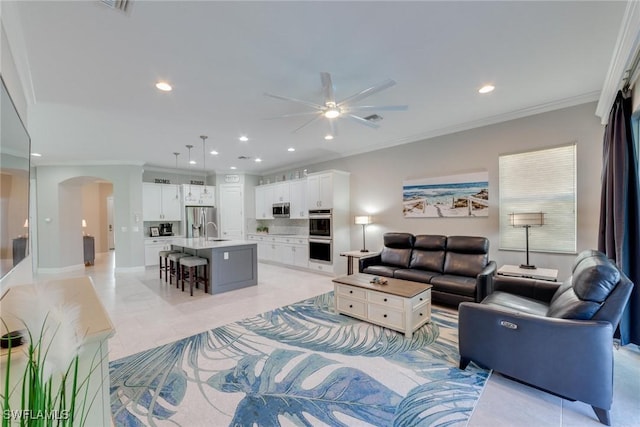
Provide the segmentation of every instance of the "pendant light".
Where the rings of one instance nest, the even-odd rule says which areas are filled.
[[[191,150],[193,147],[193,145],[186,145],[186,147],[188,150],[189,164],[189,168],[191,168]],[[189,174],[189,192],[188,196],[190,197],[192,196],[191,187],[191,177]]]
[[[180,153],[178,152],[174,152],[175,160],[175,172],[176,192],[176,199],[179,199],[179,193],[178,174],[178,157]]]
[[[203,194],[207,194],[206,179],[207,176],[206,171],[205,162],[206,164],[206,159],[205,140],[209,137],[205,135],[201,135],[200,138],[202,139],[203,157],[203,167],[204,181],[203,186],[204,184],[204,189]]]

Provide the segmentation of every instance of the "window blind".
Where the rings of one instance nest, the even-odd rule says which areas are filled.
[[[511,250],[525,250],[525,228],[511,227],[508,214],[515,213],[544,212],[544,225],[539,227],[530,227],[529,232],[529,251],[537,251],[567,253],[576,253],[576,144],[564,146],[516,154],[503,155],[499,157],[499,177],[500,249]]]

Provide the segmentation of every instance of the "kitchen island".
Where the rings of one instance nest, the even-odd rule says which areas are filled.
[[[246,287],[257,285],[257,243],[243,240],[221,240],[217,239],[207,240],[203,238],[180,238],[171,240],[172,249],[208,259],[209,277],[209,293],[216,294]]]

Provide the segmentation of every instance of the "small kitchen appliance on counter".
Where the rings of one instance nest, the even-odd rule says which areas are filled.
[[[172,227],[173,223],[160,223],[159,226],[160,236],[173,236]]]

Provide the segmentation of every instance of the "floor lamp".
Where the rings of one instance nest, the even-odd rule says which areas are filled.
[[[362,225],[363,229],[363,248],[359,251],[362,252],[370,252],[366,249],[365,238],[365,230],[366,226],[372,222],[370,216],[355,216],[355,224],[360,225]]]
[[[525,228],[526,236],[526,263],[520,265],[520,268],[527,269],[537,269],[534,265],[529,264],[529,228],[535,226],[540,226],[544,225],[544,213],[540,212],[535,213],[510,213],[510,225],[514,227],[520,227]]]

